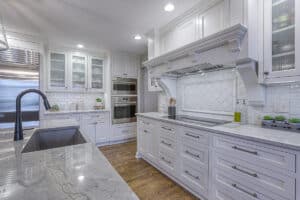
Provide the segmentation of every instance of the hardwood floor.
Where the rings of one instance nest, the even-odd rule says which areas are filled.
[[[113,145],[99,148],[118,172],[138,196],[142,200],[196,200],[197,198],[192,195],[153,167],[142,159],[135,159],[136,147],[136,142],[129,142],[129,143]]]

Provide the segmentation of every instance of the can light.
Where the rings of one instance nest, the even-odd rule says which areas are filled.
[[[142,39],[141,35],[138,34],[134,36],[134,39],[137,40],[141,40]]]
[[[80,44],[77,44],[77,48],[81,49],[84,48],[84,45]]]
[[[175,8],[174,4],[170,3],[168,3],[164,6],[164,10],[167,12],[172,12]]]

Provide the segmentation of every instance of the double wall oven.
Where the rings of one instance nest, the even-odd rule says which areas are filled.
[[[114,78],[112,82],[112,123],[114,124],[118,124],[136,122],[136,118],[135,114],[137,111],[137,79],[125,78]]]

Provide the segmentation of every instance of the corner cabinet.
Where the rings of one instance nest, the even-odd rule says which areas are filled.
[[[264,36],[264,78],[265,82],[285,82],[296,81],[300,75],[300,23],[300,1],[294,0],[266,0],[261,3],[263,7],[263,16],[264,20],[263,22],[264,30],[263,28]]]
[[[48,55],[48,68],[47,72],[48,82],[47,86],[49,91],[57,91],[80,92],[103,92],[104,90],[105,60],[104,58],[96,57],[88,55],[81,53],[72,53],[62,52],[50,51]]]

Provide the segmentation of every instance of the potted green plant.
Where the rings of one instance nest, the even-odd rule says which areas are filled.
[[[299,130],[300,128],[300,119],[298,118],[292,118],[288,120],[288,122],[290,126],[291,129],[295,130]]]
[[[273,117],[269,115],[265,115],[263,118],[262,125],[265,126],[273,126],[275,121],[274,122],[274,117]]]
[[[103,109],[103,99],[101,98],[96,98],[95,108],[98,109]]]
[[[282,127],[285,128],[287,124],[286,119],[286,117],[281,115],[277,116],[275,116],[275,122],[278,127]]]

